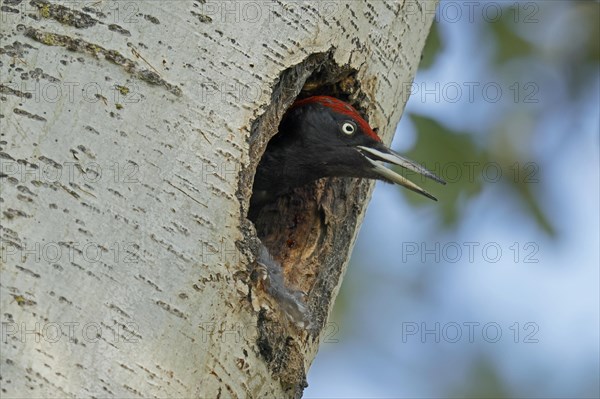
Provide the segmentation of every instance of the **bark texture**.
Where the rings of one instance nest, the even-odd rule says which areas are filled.
[[[319,337],[339,288],[372,185],[355,179],[327,179],[298,191],[262,213],[256,227],[246,219],[255,168],[284,111],[296,97],[319,93],[336,94],[362,111],[388,143],[402,112],[403,88],[412,81],[433,16],[435,3],[407,1],[239,2],[184,1],[62,2],[2,0],[0,38],[0,115],[1,297],[2,318],[1,389],[5,397],[300,397],[306,384],[306,373],[318,349]],[[252,277],[257,230],[283,265],[288,283],[305,291],[318,328],[310,333],[291,326]]]

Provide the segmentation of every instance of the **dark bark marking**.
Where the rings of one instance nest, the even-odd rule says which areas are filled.
[[[182,96],[182,89],[170,83],[165,80],[156,72],[140,68],[136,62],[123,56],[122,54],[115,50],[109,50],[99,45],[82,40],[63,35],[43,31],[30,27],[26,27],[24,35],[36,41],[49,46],[57,46],[64,47],[69,50],[84,53],[92,56],[96,58],[101,55],[107,60],[112,63],[123,68],[129,74],[151,85],[155,85],[163,87],[176,96]]]

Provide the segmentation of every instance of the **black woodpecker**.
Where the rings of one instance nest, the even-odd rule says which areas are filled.
[[[307,184],[324,177],[349,177],[374,179],[396,184],[435,200],[433,196],[420,187],[399,174],[385,167],[383,163],[389,163],[444,184],[444,181],[420,165],[401,156],[384,145],[381,140],[369,125],[353,107],[341,100],[328,96],[312,96],[295,102],[285,114],[279,127],[279,132],[271,139],[259,164],[255,176],[249,218],[254,221],[263,206],[293,189]],[[269,254],[263,244],[256,261],[265,269],[264,278],[268,292],[278,301],[287,315],[300,326],[309,327],[311,323],[309,314],[300,292],[287,289],[283,283],[281,267]]]

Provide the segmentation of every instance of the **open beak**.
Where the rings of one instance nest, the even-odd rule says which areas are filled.
[[[381,145],[376,148],[364,146],[356,146],[359,151],[372,166],[374,171],[384,180],[400,185],[412,191],[416,192],[436,201],[438,200],[422,188],[407,179],[401,175],[383,166],[385,162],[400,166],[405,169],[426,177],[445,185],[446,182],[427,169],[416,163],[401,156],[392,150]]]

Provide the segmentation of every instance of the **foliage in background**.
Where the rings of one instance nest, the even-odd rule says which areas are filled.
[[[468,165],[500,165],[503,176],[514,177],[502,180],[504,189],[520,203],[543,232],[555,237],[555,228],[551,217],[545,212],[540,195],[534,188],[544,161],[537,158],[536,141],[545,138],[530,131],[514,131],[515,126],[536,129],[535,121],[543,120],[555,112],[568,112],[571,101],[582,97],[587,88],[586,82],[593,81],[598,72],[600,54],[598,38],[600,34],[600,8],[596,2],[574,2],[558,11],[551,5],[538,2],[539,11],[535,14],[527,11],[524,4],[507,3],[500,18],[491,22],[481,22],[470,27],[481,39],[480,44],[486,48],[493,44],[495,49],[491,62],[491,75],[503,81],[502,87],[510,87],[512,82],[526,82],[532,80],[531,70],[537,67],[536,63],[541,60],[559,73],[569,91],[551,100],[551,106],[542,108],[532,106],[524,107],[523,101],[530,99],[534,105],[538,98],[552,96],[556,93],[538,92],[539,87],[552,87],[554,82],[541,82],[538,86],[520,87],[520,92],[508,93],[521,96],[498,110],[503,113],[496,123],[485,124],[469,131],[455,131],[445,125],[444,121],[414,114],[409,115],[418,131],[417,143],[408,156],[415,160],[434,159],[438,170],[450,184],[438,191],[441,206],[437,207],[445,227],[455,227],[470,199],[480,194],[483,188],[483,174],[481,168],[475,168],[474,181],[465,177],[471,172]],[[439,53],[444,50],[446,37],[442,37],[438,24],[434,23],[425,47],[421,69],[435,68]],[[574,37],[565,37],[563,29],[560,37],[553,37],[552,27],[547,24],[547,17],[562,19],[556,22],[564,28],[570,26]],[[452,181],[454,165],[462,165],[461,178]],[[407,193],[409,199],[416,204],[429,204],[425,199]],[[542,30],[551,38],[533,37],[532,30],[538,33]],[[466,103],[464,115],[467,119],[471,113]],[[530,18],[530,31],[526,30],[527,25],[521,22]],[[544,27],[539,24],[541,15],[544,19]],[[562,16],[550,15],[562,11]],[[525,121],[518,125],[515,120]],[[542,75],[538,79],[549,79]]]

